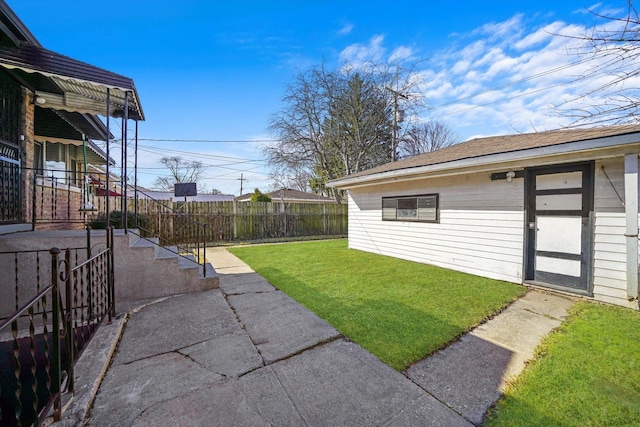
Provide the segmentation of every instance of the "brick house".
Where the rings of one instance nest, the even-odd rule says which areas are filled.
[[[40,228],[64,228],[76,223],[75,227],[82,223],[82,208],[88,197],[87,165],[97,165],[107,170],[105,177],[108,186],[111,178],[108,170],[114,163],[109,152],[109,142],[115,137],[109,133],[109,121],[115,118],[121,119],[124,138],[129,120],[145,120],[139,97],[132,79],[65,56],[44,48],[4,1],[0,1],[0,94],[3,108],[0,114],[0,229],[9,230]],[[102,141],[106,149],[102,149],[93,141]],[[106,123],[97,116],[106,117]]]

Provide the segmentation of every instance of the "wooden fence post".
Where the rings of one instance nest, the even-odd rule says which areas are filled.
[[[232,203],[233,203],[233,240],[237,240],[237,203],[235,199]]]

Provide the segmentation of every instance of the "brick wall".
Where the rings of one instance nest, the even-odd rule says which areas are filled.
[[[83,194],[79,188],[67,185],[55,184],[47,180],[40,181],[36,187],[35,207],[36,223],[36,229],[82,229],[84,226],[84,212],[80,211],[83,201]]]
[[[21,189],[22,193],[22,222],[29,223],[32,219],[32,208],[31,204],[32,196],[32,191],[34,156],[34,113],[35,115],[34,94],[29,90],[22,87],[21,135],[23,136],[21,139],[22,158],[21,160],[23,169],[22,176],[23,181]]]

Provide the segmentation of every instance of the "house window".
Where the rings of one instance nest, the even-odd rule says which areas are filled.
[[[382,202],[382,220],[408,221],[438,222],[438,194],[427,194],[429,195],[393,197],[383,197]]]
[[[43,144],[35,141],[34,146],[34,154],[33,167],[36,174],[41,175],[43,174],[44,167],[43,154]]]

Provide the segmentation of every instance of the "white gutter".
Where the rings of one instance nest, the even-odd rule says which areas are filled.
[[[532,158],[566,154],[570,153],[603,149],[629,144],[640,144],[640,135],[636,133],[628,134],[575,142],[566,143],[504,153],[500,153],[430,165],[404,168],[361,176],[352,177],[348,176],[327,182],[327,186],[342,189],[378,184],[382,181],[399,180],[410,180],[413,176],[446,172],[453,174],[453,169],[486,166],[509,162],[527,160]]]

